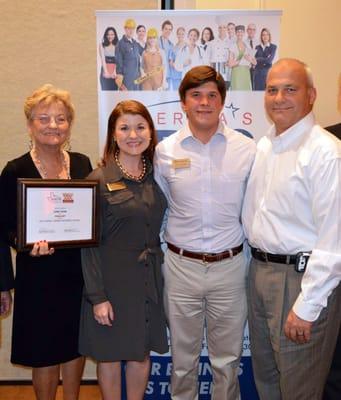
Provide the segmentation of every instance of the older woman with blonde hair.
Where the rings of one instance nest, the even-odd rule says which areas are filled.
[[[85,360],[78,352],[79,318],[83,284],[81,268],[80,249],[52,249],[46,241],[35,242],[30,252],[16,252],[16,273],[14,289],[15,295],[13,321],[11,363],[32,367],[32,379],[37,400],[54,400],[61,373],[65,400],[74,400],[78,398],[80,381]],[[25,101],[24,110],[27,122],[27,128],[32,146],[29,152],[7,163],[1,175],[1,192],[0,223],[1,235],[8,244],[16,249],[17,235],[17,213],[16,206],[18,178],[62,179],[85,178],[91,170],[89,158],[79,153],[66,151],[65,147],[70,137],[72,124],[74,119],[74,109],[68,92],[47,84],[34,91]]]

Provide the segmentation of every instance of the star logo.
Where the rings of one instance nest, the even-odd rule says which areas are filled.
[[[235,113],[240,109],[239,107],[235,107],[231,101],[230,105],[224,107],[227,109],[230,109],[233,117],[235,120]]]

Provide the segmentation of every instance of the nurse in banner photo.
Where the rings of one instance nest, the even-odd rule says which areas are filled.
[[[103,166],[95,170],[88,178],[100,181],[100,204],[101,208],[100,223],[100,244],[98,248],[88,248],[82,250],[83,271],[85,283],[85,292],[82,306],[80,336],[80,353],[96,359],[98,380],[102,395],[105,400],[121,400],[121,360],[126,362],[125,375],[128,400],[143,399],[150,372],[150,352],[167,353],[168,347],[165,316],[163,306],[163,285],[161,273],[161,265],[163,258],[159,236],[161,225],[166,207],[166,199],[154,180],[152,162],[156,141],[156,133],[152,119],[146,107],[133,99],[119,102],[109,117],[107,137],[103,158]]]

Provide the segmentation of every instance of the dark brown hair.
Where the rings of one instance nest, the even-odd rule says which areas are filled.
[[[106,142],[103,155],[103,160],[104,166],[109,161],[118,149],[117,142],[113,140],[113,135],[116,128],[116,124],[119,117],[127,114],[138,115],[142,116],[147,122],[151,133],[151,138],[150,143],[148,147],[143,153],[146,158],[152,163],[155,149],[157,142],[157,137],[156,132],[152,118],[149,112],[145,106],[141,103],[137,101],[133,100],[126,100],[118,103],[111,113],[108,120],[107,135]]]
[[[226,96],[226,85],[224,80],[221,74],[211,67],[206,65],[194,67],[187,72],[182,80],[179,88],[179,92],[180,98],[183,103],[185,102],[186,92],[191,89],[198,87],[208,82],[212,82],[216,83],[217,87],[222,99],[222,104],[224,104]]]

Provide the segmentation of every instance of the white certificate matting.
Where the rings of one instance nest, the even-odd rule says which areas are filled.
[[[45,240],[49,242],[89,240],[92,238],[92,226],[93,192],[92,188],[67,188],[51,187],[47,188],[35,187],[27,187],[26,220],[26,243],[34,243],[41,240]]]

